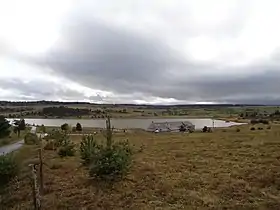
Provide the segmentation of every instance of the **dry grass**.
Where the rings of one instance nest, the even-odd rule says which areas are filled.
[[[219,129],[211,133],[199,133],[185,134],[177,133],[155,134],[137,131],[133,133],[117,133],[115,139],[122,139],[127,138],[134,144],[136,149],[144,149],[135,154],[134,163],[128,176],[123,180],[113,185],[89,180],[87,170],[80,163],[79,156],[61,159],[54,151],[44,151],[44,158],[46,165],[44,170],[46,192],[42,199],[42,209],[280,209],[280,144],[279,140],[280,132],[280,126],[274,124],[271,130],[261,130],[251,131],[248,125],[239,127],[241,132],[236,132],[236,128]],[[12,195],[6,201],[6,209],[31,209],[31,189],[29,181],[25,178],[19,184],[19,190],[14,191]],[[78,143],[81,137],[73,135],[74,142]]]

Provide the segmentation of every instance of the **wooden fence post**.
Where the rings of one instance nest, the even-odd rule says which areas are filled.
[[[39,151],[39,165],[40,181],[40,187],[41,193],[42,195],[44,191],[44,187],[43,172],[43,161],[42,152],[42,148],[40,148]]]
[[[32,185],[33,198],[34,210],[39,210],[41,209],[40,194],[38,185],[37,180],[37,173],[36,164],[32,164],[28,165],[32,168],[31,169],[33,182]]]

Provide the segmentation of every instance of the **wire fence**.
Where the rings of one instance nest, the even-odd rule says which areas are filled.
[[[43,148],[38,149],[37,157],[24,164],[25,166],[28,165],[28,167],[24,167],[23,171],[9,183],[9,186],[0,189],[0,210],[5,210],[9,208],[14,209],[30,209],[27,205],[31,207],[31,209],[37,210],[42,209],[42,197],[45,193],[44,172],[46,167],[50,169],[52,168],[43,161]],[[19,188],[24,188],[25,194],[21,194],[21,196],[17,197],[14,196],[15,192],[22,190]],[[30,201],[30,204],[23,204],[22,201]]]

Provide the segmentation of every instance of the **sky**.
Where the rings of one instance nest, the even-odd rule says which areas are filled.
[[[99,103],[174,104],[203,103],[225,103],[280,104],[280,58],[280,37],[279,14],[280,0],[135,0],[131,1],[127,0],[24,0],[0,0],[0,100],[44,100],[83,101]]]

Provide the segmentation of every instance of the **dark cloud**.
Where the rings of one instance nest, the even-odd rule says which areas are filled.
[[[178,58],[175,53],[171,51],[165,46],[157,42],[157,40],[153,40],[138,36],[134,34],[114,28],[110,28],[99,23],[94,22],[76,21],[76,22],[65,28],[63,39],[49,54],[47,59],[38,63],[47,65],[53,69],[56,73],[79,82],[87,86],[94,88],[99,88],[121,93],[144,92],[148,93],[156,86],[170,80],[172,68],[178,70],[185,67],[184,62]]]
[[[153,97],[172,98],[183,101],[208,101],[221,102],[244,103],[248,102],[253,103],[280,102],[280,98],[277,99],[280,76],[280,72],[276,69],[272,69],[269,64],[257,66],[229,67],[223,67],[222,71],[218,65],[212,64],[192,62],[181,58],[178,53],[172,50],[158,40],[139,35],[126,30],[95,21],[85,21],[85,19],[75,17],[65,24],[62,30],[62,36],[55,47],[49,52],[48,56],[39,60],[31,60],[37,64],[49,67],[59,76],[72,80],[90,88],[111,91],[116,94],[118,98],[104,98],[104,101],[110,102],[117,101],[118,103],[130,101],[134,99],[143,100]],[[78,100],[80,93],[64,91],[60,90],[60,94],[65,98],[74,99]],[[49,96],[53,95],[53,89],[42,93],[41,89],[38,94]],[[32,87],[37,85],[33,83],[31,89],[24,88],[27,93],[30,92],[37,95],[36,90]],[[221,73],[213,75],[206,73],[209,68],[211,72],[221,71]],[[38,84],[38,86],[45,90],[48,88],[44,88]],[[238,71],[236,75],[231,72]],[[254,74],[254,69],[258,70]]]
[[[41,81],[43,80],[35,81],[25,82],[19,79],[10,79],[6,80],[0,79],[0,88],[7,90],[8,90],[15,93],[14,95],[9,96],[9,99],[26,100],[31,100],[29,99],[38,100],[54,100],[52,99],[61,100],[81,100],[86,99],[84,95],[77,91],[63,88],[63,86],[59,86],[56,84],[49,81]]]
[[[280,76],[280,71],[267,70],[262,73],[255,73],[245,76],[233,76],[235,75],[223,76],[203,77],[191,82],[178,81],[178,84],[174,90],[176,90],[179,92],[168,93],[179,97],[184,94],[184,90],[179,91],[179,87],[187,87],[191,89],[198,96],[200,100],[205,101],[233,101],[252,100],[261,101],[261,97],[265,99],[263,102],[268,98],[278,96]]]

